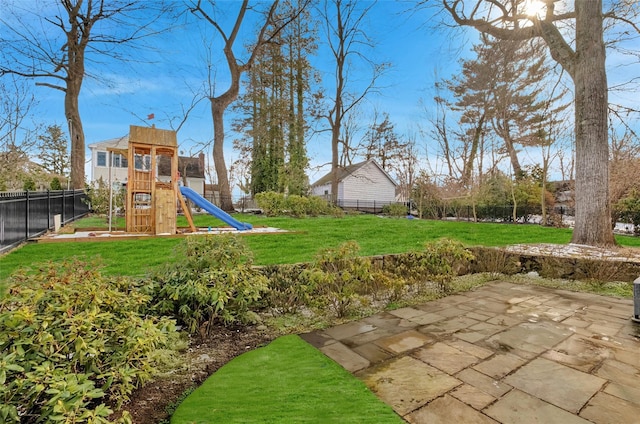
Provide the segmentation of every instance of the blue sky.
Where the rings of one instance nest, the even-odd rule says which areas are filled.
[[[206,77],[206,51],[201,43],[203,38],[211,38],[216,35],[207,27],[196,28],[178,21],[171,34],[162,40],[162,51],[159,57],[153,52],[145,52],[144,56],[159,63],[145,63],[111,64],[105,69],[89,68],[90,72],[107,76],[108,84],[89,78],[84,82],[80,105],[87,145],[126,134],[130,125],[155,125],[160,128],[170,128],[183,108],[188,107],[192,100],[192,90],[199,88]],[[417,124],[427,119],[420,99],[428,101],[433,95],[432,88],[435,75],[447,76],[456,68],[460,45],[466,41],[463,37],[453,40],[447,35],[433,30],[429,25],[427,12],[412,14],[401,13],[409,7],[406,3],[393,1],[379,1],[372,10],[366,26],[368,34],[379,44],[372,53],[377,60],[388,62],[392,65],[380,82],[381,92],[370,96],[364,104],[363,119],[369,123],[369,111],[375,107],[380,112],[388,112],[399,134],[418,131]],[[191,113],[187,121],[178,134],[180,148],[185,154],[196,153],[199,145],[211,140],[213,131],[208,100],[202,100]],[[66,128],[61,94],[48,88],[34,88],[40,100],[39,117],[48,124],[57,123]],[[312,166],[310,177],[312,181],[320,177],[328,168],[316,169],[319,165],[330,161],[330,143],[328,133],[320,133],[311,139],[308,150]],[[326,58],[326,46],[321,42],[319,53],[313,60],[328,84],[332,82],[332,65]],[[228,80],[224,73],[225,65],[221,50],[213,48],[213,64],[221,69],[216,73],[216,84],[219,91],[225,88]],[[228,166],[238,155],[230,148],[233,136],[229,131],[232,114],[230,109],[226,116],[227,141],[226,156]],[[230,18],[235,18],[238,2],[220,2]],[[145,120],[153,112],[155,119]],[[237,45],[241,46],[244,40],[240,39]]]
[[[89,64],[89,71],[106,77],[107,84],[89,78],[84,83],[80,104],[87,145],[127,134],[129,125],[155,125],[159,128],[170,128],[177,125],[177,118],[192,101],[193,91],[199,89],[207,78],[206,55],[202,40],[213,40],[212,61],[217,94],[227,87],[226,67],[217,35],[207,26],[194,24],[192,19],[186,17],[174,24],[172,32],[159,41],[160,50],[137,53],[144,61],[135,59],[125,63]],[[402,14],[411,3],[396,1],[379,1],[372,9],[365,27],[367,32],[378,44],[373,52],[368,52],[374,59],[391,63],[392,67],[380,81],[381,91],[368,98],[361,116],[365,125],[370,122],[370,113],[373,108],[389,114],[399,135],[418,134],[419,152],[435,151],[435,142],[418,132],[426,129],[433,114],[433,86],[436,79],[448,78],[459,69],[459,57],[467,56],[477,36],[473,30],[448,30],[439,25],[428,10]],[[208,100],[203,100],[194,109],[177,136],[183,154],[196,154],[202,144],[211,140],[213,131]],[[37,119],[47,125],[57,123],[66,128],[61,94],[48,88],[36,87],[35,92],[40,100]],[[311,181],[318,179],[329,167],[318,167],[330,161],[329,133],[320,133],[309,140],[308,151],[312,166],[309,174]],[[610,64],[610,83],[640,75],[639,65],[614,66],[622,59],[614,56],[608,59]],[[313,61],[330,87],[333,69],[327,55],[320,30],[320,49]],[[224,29],[229,28],[240,4],[236,1],[221,1],[220,5]],[[233,137],[230,127],[233,112],[229,109],[226,115],[226,158],[228,167],[238,155],[231,148]],[[253,39],[252,26],[248,25],[238,42],[236,50],[241,57],[241,47],[247,38]],[[622,101],[633,104],[638,93],[621,93]],[[146,120],[149,114],[155,114],[154,120]],[[211,149],[204,150],[209,158]],[[252,18],[247,15],[247,25]]]

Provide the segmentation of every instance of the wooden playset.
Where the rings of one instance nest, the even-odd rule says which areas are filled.
[[[176,131],[158,129],[151,127],[130,126],[128,149],[127,155],[128,161],[128,176],[126,202],[126,231],[130,233],[158,234],[177,234],[177,209],[176,201],[179,201],[192,232],[196,231],[191,215],[179,188],[178,151]],[[162,181],[158,174],[158,164],[163,156],[170,161],[171,176],[169,181]]]

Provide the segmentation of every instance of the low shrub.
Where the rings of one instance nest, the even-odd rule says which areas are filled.
[[[102,276],[96,264],[77,261],[67,261],[60,264],[48,264],[43,266],[39,273],[17,273],[11,277],[7,294],[0,303],[0,421],[30,423],[40,422],[107,423],[107,418],[112,412],[106,405],[106,400],[119,407],[128,400],[133,390],[153,376],[158,362],[163,359],[162,349],[169,347],[177,337],[174,321],[167,318],[153,318],[143,317],[149,298],[140,291],[137,283],[128,279]],[[118,422],[131,422],[127,413]]]
[[[345,317],[357,301],[361,299],[361,295],[369,291],[374,279],[371,262],[368,258],[358,256],[359,246],[355,241],[349,241],[336,248],[329,248],[321,250],[317,255],[315,260],[309,269],[303,273],[304,278],[308,279],[314,287],[319,300],[333,311],[337,317]]]
[[[512,275],[520,272],[521,266],[517,256],[507,252],[503,249],[499,248],[483,247],[475,248],[473,253],[475,257],[473,272],[488,273],[491,279],[496,279],[503,275]]]
[[[62,190],[63,188],[59,178],[57,177],[53,177],[50,184],[50,190]]]
[[[441,290],[446,293],[449,291],[448,283],[456,276],[462,273],[463,270],[467,268],[474,257],[472,253],[468,250],[459,242],[448,239],[441,239],[437,241],[426,243],[423,251],[408,252],[408,253],[397,255],[395,263],[389,271],[396,275],[404,278],[411,284],[421,284],[427,282],[435,282]]]
[[[332,205],[323,198],[315,196],[304,196],[292,195],[286,196],[282,193],[270,192],[264,192],[254,195],[258,206],[266,215],[271,216],[285,215],[295,217],[327,215],[341,216],[342,210]]]
[[[151,291],[153,298],[153,312],[162,315],[171,314],[191,333],[207,334],[212,325],[218,321],[227,324],[238,322],[245,323],[254,321],[257,317],[251,310],[261,298],[268,287],[267,279],[258,270],[253,268],[251,253],[246,246],[239,238],[232,235],[206,235],[189,237],[177,247],[176,254],[179,259],[155,272],[151,277]]]
[[[304,276],[308,275],[302,271],[306,268],[302,265],[290,265],[274,265],[262,267],[260,271],[267,279],[269,288],[264,299],[266,307],[270,308],[272,312],[283,314],[290,313],[297,313],[301,308],[312,304],[313,291],[314,289],[313,284]]]
[[[407,216],[408,212],[408,208],[405,204],[397,203],[389,204],[383,207],[383,214],[388,215],[394,217],[403,217]]]
[[[254,197],[259,208],[262,209],[263,213],[268,216],[272,216],[283,215],[286,208],[285,202],[285,198],[283,194],[270,191],[271,192],[265,192],[257,193]]]

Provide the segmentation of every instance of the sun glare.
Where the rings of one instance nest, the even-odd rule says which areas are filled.
[[[526,0],[524,3],[524,12],[527,16],[534,17],[542,17],[544,11],[545,5],[543,1],[537,0]]]

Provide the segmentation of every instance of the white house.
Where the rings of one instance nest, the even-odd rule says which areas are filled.
[[[338,169],[338,192],[336,198],[338,205],[347,208],[377,211],[387,204],[396,202],[396,189],[398,185],[388,173],[374,160],[369,160]],[[322,196],[328,199],[332,197],[331,189],[332,173],[330,172],[311,185],[311,195]]]
[[[106,182],[110,181],[115,182],[126,183],[128,178],[128,161],[125,153],[128,149],[129,136],[127,135],[122,137],[107,140],[91,144],[87,147],[91,150],[91,181],[97,181],[101,178]],[[178,167],[183,183],[201,195],[205,197],[205,171],[204,154],[202,153],[197,157],[178,157]],[[170,181],[170,164],[167,157],[160,156],[158,163],[158,174],[161,180]]]

